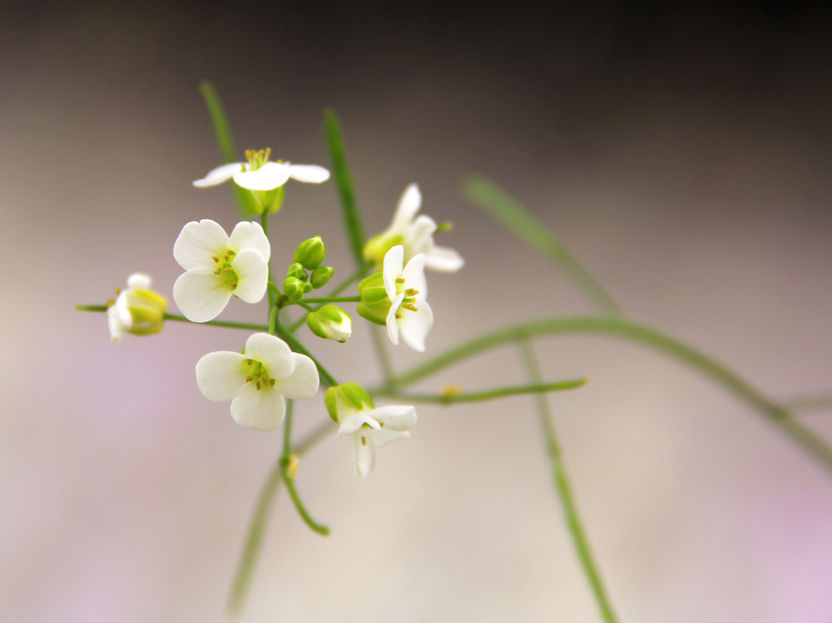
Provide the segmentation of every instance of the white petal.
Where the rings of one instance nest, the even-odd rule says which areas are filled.
[[[245,346],[245,358],[251,358],[264,364],[270,376],[275,379],[279,380],[290,376],[294,369],[294,360],[289,346],[281,339],[263,332],[251,335],[247,340]]]
[[[414,183],[407,186],[400,198],[395,215],[393,220],[392,227],[399,229],[407,228],[410,222],[413,218],[420,208],[422,200],[421,194],[417,184]]]
[[[418,253],[427,253],[434,247],[433,235],[437,228],[435,221],[430,216],[420,215],[413,223],[408,232],[409,236],[406,242],[408,255],[410,259]]]
[[[282,423],[285,412],[285,400],[283,396],[270,388],[258,390],[252,383],[246,383],[244,388],[233,400],[231,404],[231,414],[236,423],[244,427],[267,432],[275,429]]]
[[[193,185],[198,188],[203,188],[215,186],[225,182],[233,177],[234,174],[242,170],[242,163],[237,162],[222,165],[209,171],[204,178],[194,181]]]
[[[249,190],[262,191],[266,191],[273,190],[283,185],[288,181],[290,169],[288,165],[284,163],[268,162],[257,170],[234,173],[233,180],[240,186]]]
[[[173,293],[175,302],[184,315],[193,322],[206,322],[213,319],[222,312],[231,297],[232,291],[210,269],[194,268],[181,275],[174,284]]]
[[[420,297],[416,297],[415,304],[417,311],[407,310],[403,310],[402,317],[399,321],[401,336],[404,342],[413,349],[423,353],[425,349],[425,339],[433,323],[433,316],[432,311],[427,302]]]
[[[313,165],[306,165],[290,164],[290,177],[298,181],[308,183],[322,183],[328,180],[330,176],[329,171],[321,166]]]
[[[291,374],[276,385],[275,389],[279,391],[288,398],[293,399],[305,399],[310,398],[315,395],[319,387],[319,376],[317,368],[314,363],[308,356],[297,353],[292,353],[291,356],[294,363],[294,369]]]
[[[402,276],[404,249],[402,245],[397,245],[390,248],[384,256],[383,265],[383,279],[386,293],[392,301],[397,294],[396,279]]]
[[[133,273],[128,277],[127,284],[129,289],[140,290],[149,290],[151,287],[151,278],[147,275],[143,273]]]
[[[197,384],[203,395],[209,400],[222,402],[232,400],[242,389],[245,384],[245,377],[242,369],[244,356],[239,353],[228,351],[218,351],[207,354],[200,358],[195,367]]]
[[[426,297],[428,292],[426,279],[424,273],[425,259],[425,255],[421,253],[413,257],[407,264],[402,272],[402,276],[405,280],[405,287],[408,289],[416,289],[422,297]]]
[[[367,435],[359,431],[354,435],[353,442],[353,454],[356,473],[361,477],[365,477],[371,473],[374,467],[375,461],[375,450]]]
[[[238,278],[237,285],[233,293],[247,303],[257,303],[262,300],[266,293],[268,281],[268,265],[259,252],[252,249],[244,249],[235,256],[231,266]]]
[[[369,432],[368,444],[371,444],[377,448],[382,447],[393,441],[410,437],[410,433],[405,431],[398,431],[383,429],[382,430]]]
[[[263,258],[267,262],[270,258],[270,243],[259,223],[248,221],[241,221],[236,224],[229,238],[229,247],[235,251],[238,252],[244,249],[251,249],[257,251]]]
[[[124,330],[127,330],[132,327],[133,322],[133,318],[128,306],[128,302],[127,291],[123,291],[117,298],[114,305],[116,317]]]
[[[366,424],[374,430],[379,430],[381,427],[378,421],[364,413],[356,413],[346,418],[341,422],[340,421],[337,436],[343,436],[352,434],[361,429]]]
[[[425,264],[426,268],[442,272],[455,272],[461,269],[464,264],[464,260],[455,249],[439,246],[434,246],[426,255]]]
[[[213,220],[204,219],[199,221],[191,221],[184,226],[175,242],[173,252],[175,260],[186,270],[201,267],[207,268],[215,266],[211,256],[222,255],[228,246],[229,239],[223,228]]]
[[[107,315],[108,325],[111,336],[111,342],[118,343],[122,339],[124,331],[123,327],[120,321],[119,321],[116,309],[114,304],[107,309]]]
[[[405,296],[404,292],[392,300],[391,307],[386,318],[386,323],[389,340],[395,345],[399,345],[399,319],[395,316]]]
[[[417,422],[417,417],[415,407],[408,405],[388,405],[372,410],[369,415],[383,423],[386,430],[403,431],[409,430],[415,426]]]

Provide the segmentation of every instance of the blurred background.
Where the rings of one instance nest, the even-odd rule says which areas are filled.
[[[320,125],[324,106],[339,111],[368,233],[386,227],[404,185],[419,181],[427,215],[456,225],[443,241],[468,259],[462,273],[431,276],[431,301],[436,317],[426,356],[498,325],[536,317],[594,311],[573,286],[458,194],[462,174],[477,170],[504,186],[572,247],[629,314],[707,351],[777,399],[832,387],[832,321],[829,12],[821,6],[647,5],[597,1],[541,11],[528,3],[462,11],[440,3],[401,8],[293,3],[114,4],[83,1],[4,9],[0,29],[0,195],[7,287],[3,297],[0,440],[0,618],[5,621],[221,621],[233,572],[257,494],[278,453],[281,435],[256,433],[233,425],[227,405],[207,402],[196,389],[192,365],[207,351],[241,348],[246,333],[170,323],[160,335],[110,345],[105,316],[72,311],[75,303],[104,303],[135,269],[147,271],[167,296],[179,272],[170,250],[185,221],[212,217],[230,230],[236,219],[228,188],[197,191],[189,183],[222,161],[196,85],[211,78],[224,100],[239,149],[271,146],[277,158],[329,165]],[[678,364],[635,345],[601,337],[560,337],[538,344],[547,379],[589,376],[588,387],[550,397],[578,501],[611,597],[622,622],[832,621],[832,478],[734,397]],[[381,450],[376,471],[365,481],[353,476],[349,442],[331,438],[303,458],[297,484],[311,512],[334,529],[328,539],[310,533],[280,492],[243,621],[599,621],[561,517],[531,399],[520,397],[482,405],[420,408],[414,437]],[[342,276],[352,267],[332,183],[319,187],[294,184],[272,229],[275,267],[286,265],[297,241],[321,233]],[[508,346],[444,371],[418,387],[433,392],[452,382],[471,390],[524,381],[518,353]],[[365,327],[360,324],[347,346],[306,339],[337,376],[370,383],[379,377]],[[320,397],[297,409],[298,434],[326,417]],[[266,309],[232,301],[223,318],[261,321]],[[832,441],[832,415],[805,415],[812,428]],[[402,347],[393,351],[398,370],[423,359]]]

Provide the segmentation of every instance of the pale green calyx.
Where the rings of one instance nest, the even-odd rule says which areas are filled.
[[[348,313],[336,305],[328,304],[315,311],[309,313],[306,319],[306,323],[311,332],[321,338],[334,340],[340,343],[346,342],[351,335],[352,320]]]
[[[331,387],[325,392],[325,404],[330,417],[337,423],[354,414],[361,411],[375,409],[374,404],[368,393],[360,385],[351,382]]]
[[[319,266],[325,258],[326,254],[326,248],[320,236],[315,236],[304,241],[298,246],[293,255],[293,262],[301,264],[308,270],[313,270]]]
[[[358,288],[361,299],[357,305],[356,310],[361,316],[369,321],[379,325],[386,325],[387,320],[387,316],[391,306],[391,301],[386,291],[382,273],[376,273],[366,278],[359,283]]]

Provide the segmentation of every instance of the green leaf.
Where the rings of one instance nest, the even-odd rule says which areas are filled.
[[[481,208],[527,245],[551,261],[606,313],[620,313],[618,305],[594,277],[577,259],[564,244],[525,208],[496,184],[484,177],[477,175],[471,175],[462,180],[462,195],[475,205]]]
[[[229,124],[222,102],[213,84],[209,81],[203,80],[199,86],[205,104],[209,112],[216,137],[224,162],[229,163],[239,161],[235,151]],[[256,214],[257,210],[253,203],[253,196],[232,183],[231,187],[240,217],[245,220],[249,220],[252,214]]]
[[[364,264],[363,253],[363,247],[365,238],[363,224],[356,200],[353,182],[347,162],[344,142],[337,116],[333,110],[329,109],[324,112],[324,129],[332,163],[333,173],[341,204],[350,248],[358,268]]]

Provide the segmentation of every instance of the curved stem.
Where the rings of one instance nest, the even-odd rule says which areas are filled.
[[[573,495],[571,486],[547,399],[539,392],[535,397],[539,417],[552,467],[552,476],[572,541],[599,610],[604,621],[608,623],[615,623],[616,617],[607,594]],[[529,378],[536,383],[541,382],[541,371],[529,339],[520,340],[521,350]]]
[[[506,343],[537,336],[563,334],[604,334],[635,341],[677,359],[703,374],[739,398],[817,459],[832,474],[832,449],[824,440],[792,418],[788,408],[771,400],[731,370],[703,353],[651,328],[637,324],[621,317],[574,316],[546,319],[529,322],[490,332],[465,342],[444,352],[425,363],[414,367],[393,378],[391,382],[393,387],[409,384],[473,355]]]
[[[333,297],[304,297],[303,302],[309,304],[322,304],[340,302],[360,302],[361,296]]]
[[[446,405],[468,402],[478,402],[524,394],[531,394],[576,389],[586,384],[587,379],[582,378],[548,383],[538,382],[527,385],[511,386],[476,392],[456,393],[452,392],[437,394],[404,393],[382,388],[367,390],[372,397],[383,397],[401,400],[408,402],[436,403]]]

